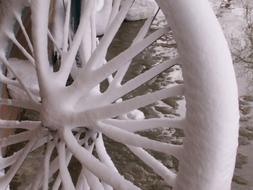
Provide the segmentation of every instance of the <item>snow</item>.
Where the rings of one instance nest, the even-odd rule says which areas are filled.
[[[136,0],[130,9],[126,17],[126,20],[131,21],[133,21],[145,19],[153,15],[158,8],[158,7],[155,1],[153,0]]]

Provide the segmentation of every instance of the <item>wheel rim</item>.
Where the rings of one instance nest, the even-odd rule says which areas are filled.
[[[239,120],[238,105],[237,101],[238,97],[236,83],[230,54],[226,42],[219,25],[208,3],[203,1],[201,5],[196,1],[192,1],[190,10],[185,10],[191,5],[187,5],[181,1],[176,4],[166,4],[171,7],[169,15],[172,19],[171,25],[174,24],[175,38],[177,38],[179,52],[184,63],[183,70],[185,85],[185,93],[187,108],[186,118],[188,125],[185,129],[186,137],[184,140],[185,151],[190,149],[191,152],[184,151],[181,161],[181,169],[178,176],[178,182],[175,188],[182,189],[221,189],[230,189],[237,146]],[[188,31],[187,35],[188,39],[184,38],[184,31]],[[176,17],[176,11],[182,13],[181,16]],[[197,22],[187,23],[187,19],[196,21]],[[230,71],[228,75],[222,76],[227,70]],[[202,165],[190,168],[187,165],[197,165]],[[219,135],[216,132],[224,129]],[[209,23],[205,24],[205,19],[208,19]],[[230,147],[231,152],[225,152]],[[201,80],[194,80],[193,76]],[[191,178],[185,177],[191,174]],[[224,166],[225,162],[230,164]],[[200,19],[199,15],[204,15]],[[212,44],[215,40],[215,46]],[[194,92],[193,89],[199,89]],[[195,101],[198,96],[198,102]],[[166,6],[164,2],[162,6]],[[224,90],[226,85],[227,90]]]
[[[1,187],[6,188],[29,153],[37,147],[47,143],[46,148],[43,171],[39,172],[30,188],[38,189],[42,186],[47,189],[51,172],[59,170],[59,176],[55,182],[55,188],[59,187],[61,183],[65,189],[77,189],[81,188],[102,189],[140,189],[132,183],[124,179],[117,171],[110,157],[106,152],[101,134],[126,145],[131,151],[165,180],[168,184],[176,189],[229,189],[234,168],[238,133],[238,112],[236,84],[230,57],[226,43],[219,26],[207,2],[203,1],[200,5],[196,1],[188,2],[179,1],[175,3],[168,1],[157,1],[167,17],[177,41],[180,57],[163,64],[159,64],[128,82],[121,84],[123,78],[133,57],[169,31],[167,28],[161,29],[145,37],[153,18],[147,20],[132,44],[129,48],[111,60],[104,64],[107,50],[133,1],[124,1],[119,12],[113,12],[108,20],[109,25],[103,38],[97,45],[94,2],[90,1],[83,3],[79,27],[70,40],[69,22],[61,22],[59,15],[63,15],[66,21],[70,21],[70,1],[66,1],[64,7],[60,1],[55,1],[56,13],[53,22],[54,34],[48,31],[48,18],[50,7],[50,0],[43,1],[34,0],[27,4],[25,0],[16,5],[14,0],[5,7],[12,8],[3,20],[2,35],[1,61],[14,76],[18,80],[12,80],[2,75],[2,82],[10,86],[17,86],[27,95],[28,99],[21,100],[1,100],[2,104],[37,110],[40,114],[40,122],[27,121],[15,122],[2,120],[1,128],[20,128],[26,131],[8,137],[2,141],[2,147],[28,141],[24,147],[16,154],[3,159],[7,160],[1,164],[1,169],[11,168],[1,180]],[[182,120],[162,119],[148,119],[137,121],[121,120],[120,116],[161,99],[185,94],[187,106],[186,118]],[[183,68],[184,85],[179,85],[123,101],[119,99],[158,74],[177,64],[181,64]],[[25,56],[31,65],[35,65],[39,87],[32,88],[27,85],[13,67],[13,63],[5,57],[9,41],[15,44]],[[158,127],[162,125],[171,126],[175,128],[184,128],[186,135],[183,146],[154,141],[136,134],[135,132]],[[12,30],[16,19],[22,29],[21,11],[25,7],[25,3],[31,8],[32,39],[28,38],[24,28],[23,32],[30,48],[30,54],[16,39]],[[180,161],[180,168],[178,176],[160,163],[144,149],[152,150],[175,156]],[[77,184],[73,183],[67,167],[69,160],[73,156],[81,163],[83,168]],[[61,57],[59,72],[53,72],[49,62],[48,45],[49,38]],[[108,77],[110,82],[108,89],[102,93],[98,90],[100,83]],[[77,51],[80,55],[82,67],[74,66],[78,73],[74,76],[73,69]],[[212,30],[199,18],[198,14],[207,16],[211,24]],[[51,155],[55,148],[60,159],[50,162]],[[224,71],[230,73],[219,81],[215,76],[221,76]],[[115,1],[112,10],[118,10],[119,1]],[[207,37],[218,43],[214,49]],[[96,148],[98,159],[90,153]],[[74,81],[67,85],[71,73]],[[58,36],[60,29],[64,30],[62,37]],[[221,71],[212,68],[216,66],[221,66]],[[217,135],[216,130],[220,130],[221,135]],[[85,138],[80,134],[85,130]],[[66,13],[61,13],[63,6]],[[189,20],[197,21],[189,24]]]

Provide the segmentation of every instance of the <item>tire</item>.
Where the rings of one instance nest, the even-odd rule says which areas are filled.
[[[70,30],[70,24],[71,7],[67,0],[63,6],[63,1],[38,0],[11,0],[2,2],[2,9],[0,43],[0,61],[7,68],[9,75],[1,74],[1,82],[7,85],[12,95],[12,99],[2,98],[0,104],[34,110],[39,113],[39,121],[21,121],[1,120],[0,126],[3,130],[7,128],[15,129],[15,133],[1,140],[1,148],[7,148],[19,144],[17,153],[10,155],[4,155],[0,163],[0,170],[9,168],[0,180],[0,190],[8,187],[29,153],[41,147],[45,147],[41,168],[26,189],[57,189],[61,187],[71,190],[77,189],[134,190],[141,189],[136,185],[127,180],[119,173],[105,147],[103,135],[123,144],[167,183],[176,190],[211,190],[215,189],[230,190],[238,142],[239,115],[237,87],[230,53],[223,33],[207,0],[199,1],[195,0],[187,1],[156,0],[165,15],[177,43],[179,57],[164,63],[157,64],[149,70],[122,84],[124,76],[133,58],[170,30],[166,28],[160,29],[146,36],[148,30],[153,18],[148,18],[130,47],[106,63],[107,50],[134,0],[122,1],[115,0],[112,5],[111,18],[106,17],[108,28],[96,23],[95,1],[82,1],[80,23],[75,33]],[[186,115],[184,119],[152,118],[154,119],[128,120],[128,114],[157,101],[174,96],[184,96],[186,101]],[[121,98],[160,73],[175,65],[181,65],[185,84],[162,89],[157,91],[125,100]],[[182,145],[176,145],[150,139],[135,133],[163,126],[183,129],[185,137]],[[166,167],[149,153],[146,149],[173,156],[179,160],[179,172],[174,172]],[[77,182],[73,182],[68,166],[72,156],[79,162],[81,169]],[[13,43],[25,55],[25,60],[9,58],[7,53]],[[25,8],[31,11],[31,15],[27,16],[26,20],[31,20],[31,38],[27,33],[21,17]],[[17,27],[20,27],[27,45],[18,42],[15,33]],[[96,28],[98,24],[105,32],[104,36],[97,43],[96,34]],[[102,81],[109,80],[109,87],[102,93],[99,88]],[[49,180],[54,174],[53,185]],[[50,59],[53,54],[55,59]]]

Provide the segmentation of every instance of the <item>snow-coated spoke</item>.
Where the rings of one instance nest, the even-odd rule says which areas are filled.
[[[4,169],[14,164],[19,158],[23,151],[23,149],[19,150],[19,151],[14,153],[10,156],[4,158],[0,157],[0,170]],[[48,138],[43,138],[39,140],[38,140],[34,147],[33,147],[32,151],[44,145],[46,142]]]
[[[38,139],[39,134],[37,134],[41,131],[35,131],[29,142],[22,151],[19,158],[18,158],[17,162],[14,163],[8,171],[6,175],[0,178],[0,188],[2,189],[6,189],[8,185],[11,181],[12,179],[15,175],[17,171],[21,166],[23,162],[27,156],[31,151],[33,147]]]
[[[62,179],[61,174],[58,174],[58,175],[54,183],[52,190],[57,190],[59,189],[62,182]],[[69,150],[66,150],[66,165],[68,166],[70,162],[73,155]],[[56,163],[59,168],[60,167],[59,163],[58,165],[59,161],[58,162],[60,154],[59,156],[55,158],[55,159],[52,163],[53,167],[54,165],[54,170],[52,170],[51,174],[52,172],[52,174],[56,172],[57,170],[55,166],[57,166],[55,165]],[[75,136],[77,140],[80,138],[80,134],[78,134]],[[57,161],[57,163],[54,162]]]
[[[25,48],[20,44],[16,38],[13,33],[6,33],[7,37],[13,42],[24,55],[30,62],[31,63],[34,65],[35,65],[35,61],[33,57],[29,54]]]
[[[41,126],[41,121],[25,121],[9,120],[4,120],[0,119],[0,128],[3,129],[20,129],[33,130],[38,127]]]
[[[49,178],[53,176],[58,170],[60,166],[59,165],[59,156],[58,156],[54,158],[55,159],[51,161],[50,166],[49,174]],[[36,179],[32,185],[31,186],[32,189],[39,189],[42,184],[43,176],[44,174],[42,169],[38,174],[37,173]],[[53,185],[52,190],[58,190],[62,182],[60,174],[59,173]],[[69,165],[71,159],[73,155],[69,150],[66,150],[66,165]],[[55,143],[55,145],[58,139],[58,136],[56,136],[54,140]],[[80,138],[80,135],[78,134],[75,136],[77,140]]]
[[[68,0],[64,2],[65,4],[66,9],[65,16],[64,26],[63,35],[63,52],[66,52],[68,47],[69,29],[70,31],[70,16],[71,4],[71,0]]]
[[[148,130],[158,128],[177,128],[182,129],[184,126],[184,120],[180,119],[161,118],[151,118],[153,119],[135,120],[126,120],[112,119],[108,119],[101,122],[112,125],[116,127],[130,132],[134,132]]]
[[[82,177],[85,177],[90,188],[92,189],[101,190],[105,190],[102,184],[98,178],[88,170],[87,169],[83,167],[83,168],[80,175],[85,175]]]
[[[0,147],[6,147],[10,145],[16,144],[26,141],[30,139],[34,133],[34,130],[30,131],[28,131],[17,134],[11,135],[7,137],[3,138],[0,139]]]
[[[165,89],[160,90],[155,92],[140,96],[135,97],[131,99],[126,100],[122,102],[118,103],[111,104],[104,106],[96,108],[90,110],[76,114],[76,117],[81,119],[81,117],[85,112],[89,113],[91,118],[94,118],[98,120],[104,119],[111,118],[127,113],[135,109],[137,109],[153,103],[159,100],[175,96],[179,96],[183,95],[183,91],[184,91],[183,85],[179,85]]]
[[[99,133],[98,139],[97,137],[95,144],[96,150],[96,151],[100,160],[101,160],[101,162],[108,166],[117,172],[118,172],[118,171],[106,150],[103,139],[102,134],[103,133]]]
[[[111,27],[111,24],[117,15],[119,11],[121,3],[121,0],[113,0],[113,4],[111,13],[109,22],[108,23],[108,28]]]
[[[56,179],[52,188],[52,190],[58,190],[60,187],[62,182],[61,177],[59,174]]]
[[[153,33],[147,37],[142,41],[134,45],[127,49],[111,60],[106,64],[94,71],[90,71],[90,72],[78,77],[74,82],[72,86],[72,90],[79,94],[82,94],[83,92],[92,88],[96,85],[98,84],[120,68],[121,67],[127,62],[137,55],[143,50],[167,32],[169,30],[166,28],[157,31]],[[79,89],[77,90],[74,89]]]
[[[59,155],[58,160],[59,158],[59,168],[60,174],[64,189],[73,190],[75,190],[75,187],[72,180],[69,172],[67,166],[68,166],[66,160],[66,153],[65,144],[64,142],[60,142],[57,146],[58,153]]]
[[[103,133],[99,133],[99,134],[95,142],[95,145],[96,151],[98,155],[99,160],[103,163],[117,172],[118,172],[118,171],[106,150],[103,139],[102,134]],[[105,189],[106,190],[112,190],[112,187],[110,185],[103,183],[102,183]]]
[[[81,170],[81,172],[78,179],[76,187],[76,190],[90,190],[90,188],[88,184],[87,180],[85,176],[82,172]]]
[[[67,145],[70,150],[80,162],[100,179],[110,185],[119,190],[140,190],[139,188],[134,185],[130,182],[126,180],[120,175],[107,166],[103,164],[85,149],[80,146],[77,142],[72,133],[70,129],[66,128],[64,128],[63,133],[63,137]]]
[[[155,173],[156,173],[164,179],[169,185],[174,186],[174,185],[176,178],[176,174],[164,166],[161,162],[156,159],[146,151],[141,148],[130,146],[127,147],[138,157],[147,165],[155,171]]]
[[[49,29],[48,31],[48,36],[51,41],[58,52],[58,53],[62,54],[62,50],[61,49],[56,42],[53,36],[50,31]]]
[[[10,85],[19,86],[19,85],[18,81],[7,78],[5,75],[4,76],[0,70],[0,82],[4,84]]]
[[[52,153],[55,147],[55,142],[48,142],[47,145],[44,161],[44,171],[43,186],[43,190],[48,190],[49,179],[50,165],[50,159],[52,155]]]
[[[140,135],[129,132],[115,127],[101,122],[98,122],[98,129],[104,134],[114,140],[123,144],[148,149],[160,152],[177,157],[178,157],[180,153],[182,150],[182,146],[180,145],[175,145],[157,141],[156,140],[152,140],[146,137],[140,136]]]
[[[95,28],[96,23],[95,16],[96,12],[95,10],[96,3],[94,3],[92,9],[94,9],[92,12],[90,12],[89,18],[87,22],[88,27],[83,34],[83,38],[80,47],[79,52],[80,58],[82,65],[82,66],[86,65],[91,56],[92,52],[96,49],[97,40],[98,42],[96,35],[96,26]]]
[[[93,73],[95,74],[99,74],[103,76],[107,76],[120,68],[125,63],[133,58],[141,52],[146,48],[151,45],[154,41],[158,39],[166,33],[168,32],[168,29],[167,28],[163,28],[154,32],[147,37],[145,38],[141,41],[131,46],[127,49],[111,60],[109,62],[99,69],[98,69]],[[100,82],[101,78],[99,81]]]
[[[12,155],[4,158],[0,157],[0,170],[2,170],[14,164],[18,159],[22,153],[23,150],[19,150],[21,151],[16,152]]]
[[[168,29],[167,28],[163,28],[154,32],[147,37],[145,38],[141,41],[131,46],[127,49],[111,60],[106,64],[100,68],[95,71],[94,72],[95,76],[99,75],[105,77],[97,81],[99,82],[117,70],[130,60],[133,58],[149,46],[156,40],[166,33],[167,33]]]
[[[124,20],[127,13],[132,4],[133,4],[134,0],[127,0],[129,1],[125,1],[121,4],[121,8],[119,12],[116,16],[111,25],[105,33],[99,44],[97,48],[92,55],[86,67],[84,67],[84,73],[86,69],[88,72],[91,68],[92,67],[98,67],[102,65],[106,55],[107,50],[112,41],[119,29],[121,25]]]
[[[34,51],[32,43],[25,27],[21,18],[21,14],[14,13],[17,21],[18,22],[22,32],[25,38],[29,48],[32,54],[34,53]]]
[[[23,80],[17,73],[13,68],[11,64],[9,62],[4,56],[0,56],[0,59],[4,64],[16,78],[20,84],[21,88],[23,89],[30,99],[32,101],[36,104],[40,101],[34,96],[30,90],[26,85]]]
[[[49,16],[49,10],[50,0],[33,0],[31,3],[31,8],[32,12],[31,16],[32,26],[32,36],[34,48],[34,52],[36,64],[36,68],[37,70],[40,88],[40,89],[43,95],[45,88],[49,84],[45,82],[50,80],[50,71],[48,53],[48,19],[44,18]]]
[[[42,169],[38,174],[37,173],[36,179],[32,185],[31,184],[31,189],[39,189],[41,187],[44,173]],[[50,166],[49,177],[51,177],[58,171],[59,167],[59,159],[57,156],[52,162],[51,160]],[[56,179],[52,189],[54,190],[59,189],[60,186],[62,181],[60,175],[58,175]],[[67,165],[68,165],[72,157],[72,155],[70,151],[67,151],[66,157],[66,161]]]
[[[132,45],[133,45],[139,42],[144,39],[144,38],[148,32],[151,24],[152,24],[153,20],[154,19],[156,15],[153,17],[149,17],[145,22],[139,31],[132,43]],[[111,86],[113,86],[121,84],[122,81],[132,61],[130,60],[126,65],[118,70],[114,78],[114,79],[110,85]]]
[[[64,59],[62,61],[61,67],[58,74],[60,76],[58,76],[62,81],[65,84],[70,73],[75,60],[75,58],[80,46],[83,39],[83,35],[85,34],[86,30],[89,25],[91,13],[93,11],[92,6],[94,5],[94,1],[85,1],[84,4],[86,6],[83,6],[84,10],[83,9],[82,14],[80,19],[80,23],[78,27],[77,31],[71,44],[71,46],[68,52],[64,55]]]
[[[105,101],[112,102],[119,98],[135,89],[153,78],[165,70],[171,67],[172,67],[178,63],[177,59],[174,59],[170,61],[165,63],[159,64],[156,66],[132,79],[124,84],[124,85],[117,88],[109,89],[106,93],[106,99],[104,96],[103,98]]]
[[[178,59],[174,59],[164,63],[161,63],[155,66],[149,70],[139,75],[133,79],[125,83],[121,88],[121,89],[125,94],[136,88],[153,78],[157,75],[159,74],[165,70],[172,67],[177,64],[178,64]]]
[[[22,100],[10,99],[6,99],[0,98],[0,105],[5,105],[10,106],[17,107],[21,108],[34,110],[40,112],[40,105],[38,105],[34,103],[28,101]]]

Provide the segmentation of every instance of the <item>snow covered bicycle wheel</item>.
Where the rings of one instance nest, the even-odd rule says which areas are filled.
[[[82,1],[79,25],[75,31],[70,31],[71,0],[10,0],[1,2],[0,61],[7,68],[9,75],[1,73],[0,80],[11,89],[16,89],[12,99],[1,98],[1,104],[35,110],[40,114],[40,121],[15,121],[1,120],[0,125],[2,129],[10,128],[15,129],[15,133],[0,140],[2,149],[19,144],[17,152],[10,155],[2,153],[0,161],[1,170],[5,172],[0,179],[0,189],[6,189],[9,185],[29,153],[42,146],[46,147],[40,169],[32,182],[26,189],[57,189],[61,188],[71,190],[77,189],[110,190],[136,190],[141,188],[127,180],[119,173],[104,146],[103,135],[125,145],[144,163],[176,190],[197,190],[230,189],[236,155],[238,132],[238,117],[237,88],[230,54],[221,29],[207,1],[157,0],[173,32],[178,48],[178,58],[164,63],[160,63],[134,78],[122,84],[123,79],[134,57],[170,30],[166,27],[146,35],[153,18],[148,18],[129,48],[110,60],[106,61],[107,50],[134,0]],[[186,96],[186,117],[181,120],[165,118],[159,118],[136,120],[125,120],[127,113],[162,99],[174,96]],[[185,84],[175,86],[125,100],[121,98],[165,70],[177,64],[181,65]],[[182,128],[185,134],[183,145],[175,145],[150,139],[135,133],[159,127]],[[150,150],[173,156],[179,160],[179,172],[175,173],[166,167],[146,150]],[[73,156],[80,164],[81,168],[77,180],[73,180],[69,171],[68,164]],[[22,61],[6,55],[11,44],[15,45],[26,58]],[[18,41],[15,35],[15,27],[20,27],[26,41],[24,44]],[[96,38],[96,28],[105,29],[105,34],[100,40]],[[109,86],[104,92],[100,92],[100,85],[106,78],[109,82]],[[23,20],[31,20],[31,36],[29,36]],[[21,68],[30,72],[29,77],[22,75]],[[50,59],[52,52],[55,52],[55,60]],[[23,16],[25,7],[30,14]],[[103,23],[97,18],[103,18]]]

